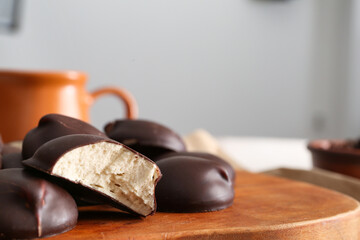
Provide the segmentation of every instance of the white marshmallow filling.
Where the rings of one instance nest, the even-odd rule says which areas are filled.
[[[101,142],[76,148],[64,154],[57,162],[52,170],[52,174],[57,175],[69,180],[94,189],[107,195],[113,198],[134,211],[144,216],[148,215],[155,210],[155,197],[154,193],[156,180],[160,177],[160,172],[155,164],[140,156],[121,145],[107,142]]]

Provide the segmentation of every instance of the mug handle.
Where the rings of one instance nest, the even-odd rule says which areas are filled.
[[[132,94],[126,90],[122,88],[114,87],[106,87],[94,91],[90,93],[91,102],[93,102],[99,97],[103,95],[108,94],[114,95],[124,102],[126,110],[126,115],[128,119],[136,119],[138,116],[138,106],[136,101]]]

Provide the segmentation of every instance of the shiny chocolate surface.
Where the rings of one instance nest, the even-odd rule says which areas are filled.
[[[163,159],[172,158],[170,159],[175,159],[178,157],[186,156],[191,157],[195,157],[200,158],[205,160],[214,161],[222,165],[226,169],[231,180],[233,182],[235,181],[235,177],[236,175],[235,171],[231,165],[223,159],[219,157],[209,153],[201,152],[174,152],[170,153],[164,154],[154,159],[155,162],[161,161]]]
[[[22,154],[24,159],[30,158],[36,151],[40,146],[49,141],[56,138],[63,136],[74,134],[89,134],[106,137],[106,135],[91,125],[83,121],[77,119],[62,115],[58,114],[48,114],[41,118],[37,127],[28,132],[24,139],[23,144]]]
[[[170,152],[187,151],[184,143],[180,136],[172,130],[160,124],[153,122],[145,120],[118,120],[113,122],[109,123],[105,126],[105,132],[110,138],[120,142],[139,152],[148,157],[152,159],[158,156]]]
[[[63,189],[22,169],[5,169],[0,171],[0,239],[23,239],[43,237],[55,235],[70,230],[75,227],[77,222],[78,212],[74,199]]]
[[[231,206],[234,198],[234,191],[231,179],[225,167],[219,163],[192,156],[178,156],[163,159],[157,163],[163,175],[156,188],[156,196],[158,207],[158,211],[165,212],[203,212],[220,210]]]

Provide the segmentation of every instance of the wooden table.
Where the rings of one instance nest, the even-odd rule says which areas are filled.
[[[242,239],[247,240],[268,239],[272,240],[279,239],[287,239],[296,240],[300,239],[353,240],[359,239],[360,213],[359,203],[355,200],[342,194],[305,183],[259,174],[255,174],[238,170],[235,188],[236,193],[233,207],[217,212],[183,214],[157,213],[146,218],[138,218],[106,208],[97,207],[96,211],[84,209],[80,211],[78,226],[71,231],[51,238],[50,239],[129,239],[219,239]]]

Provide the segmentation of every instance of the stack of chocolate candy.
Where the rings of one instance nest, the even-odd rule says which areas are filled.
[[[32,238],[50,236],[70,230],[76,225],[78,213],[76,205],[99,204],[107,204],[136,215],[145,216],[154,214],[156,210],[167,212],[203,212],[220,210],[231,205],[234,197],[233,184],[235,174],[230,165],[223,160],[210,154],[186,152],[185,144],[178,134],[166,127],[153,122],[141,120],[119,120],[107,124],[104,133],[85,122],[69,117],[57,114],[49,114],[41,118],[38,125],[26,135],[21,149],[5,144],[0,143],[0,167],[0,213],[0,238]],[[25,222],[19,219],[27,219]]]

